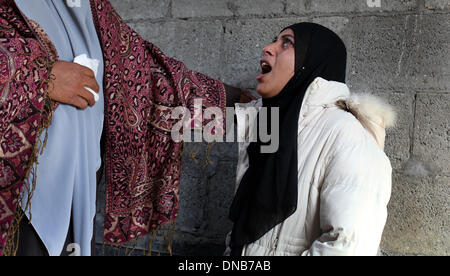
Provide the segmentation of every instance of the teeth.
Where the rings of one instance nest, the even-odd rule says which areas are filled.
[[[263,73],[267,73],[271,71],[271,66],[266,62],[261,62],[261,66],[262,70]]]

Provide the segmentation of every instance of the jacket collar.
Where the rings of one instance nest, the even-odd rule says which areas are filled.
[[[379,147],[383,150],[385,139],[385,129],[395,125],[396,113],[392,107],[381,99],[375,96],[366,94],[359,95],[350,93],[348,86],[344,83],[332,81],[328,81],[322,78],[318,77],[310,84],[305,94],[302,105],[299,118],[299,125],[298,132],[313,121],[324,109],[332,107],[339,108],[351,113],[375,139]],[[236,104],[238,109],[249,107],[254,107],[258,108],[262,106],[262,98],[246,104]]]
[[[346,98],[350,96],[350,92],[346,84],[332,81],[328,81],[322,78],[318,77],[308,87],[303,100],[301,111],[300,115],[306,115],[307,111],[305,109],[310,109],[313,107],[325,107],[333,104],[342,99]],[[254,107],[258,108],[262,106],[262,98],[258,98],[258,99],[248,103],[238,103],[235,105],[239,108]]]
[[[333,81],[328,81],[318,76],[309,86],[306,92],[302,106],[302,110],[304,106],[312,107],[317,106],[326,106],[334,103],[342,99],[346,98],[350,96],[350,92],[348,86],[344,83],[337,82]]]
[[[299,118],[299,133],[302,128],[313,120],[319,112],[328,107],[336,106],[336,102],[347,98],[350,96],[350,92],[348,86],[344,83],[337,82],[333,81],[328,81],[322,78],[318,77],[310,84],[305,94],[302,105]]]

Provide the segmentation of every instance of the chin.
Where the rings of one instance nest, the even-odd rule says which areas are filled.
[[[258,94],[262,97],[264,98],[269,97],[267,96],[271,93],[266,90],[260,85],[258,85],[256,89],[257,94]]]
[[[259,95],[263,98],[268,98],[269,97],[267,93],[261,92],[257,90],[258,91],[256,91],[258,95]]]

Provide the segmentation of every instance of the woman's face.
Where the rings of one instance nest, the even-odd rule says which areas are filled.
[[[257,77],[258,84],[257,87],[257,93],[264,98],[270,98],[275,96],[280,93],[285,86],[294,75],[295,69],[295,63],[294,34],[291,29],[286,29],[278,35],[278,37],[270,44],[263,49],[264,57],[260,62],[261,66],[261,72]]]

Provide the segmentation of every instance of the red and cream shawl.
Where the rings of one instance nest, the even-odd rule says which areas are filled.
[[[175,221],[179,204],[179,191],[182,143],[176,143],[171,138],[170,131],[175,121],[169,118],[173,109],[180,106],[187,107],[193,113],[194,99],[203,99],[203,107],[219,107],[225,115],[226,96],[223,83],[196,72],[187,69],[183,63],[165,56],[157,47],[141,38],[138,34],[125,24],[109,2],[104,0],[91,0],[94,21],[103,51],[105,67],[104,74],[105,118],[104,131],[104,161],[106,172],[106,200],[104,224],[104,242],[114,244],[120,244],[133,240],[150,232],[160,226]],[[57,58],[54,49],[21,13],[12,0],[0,0],[0,233],[0,256],[6,243],[24,183],[44,146],[38,143],[40,133],[46,129],[51,122],[51,117],[57,105],[48,98],[47,91],[51,66]]]

